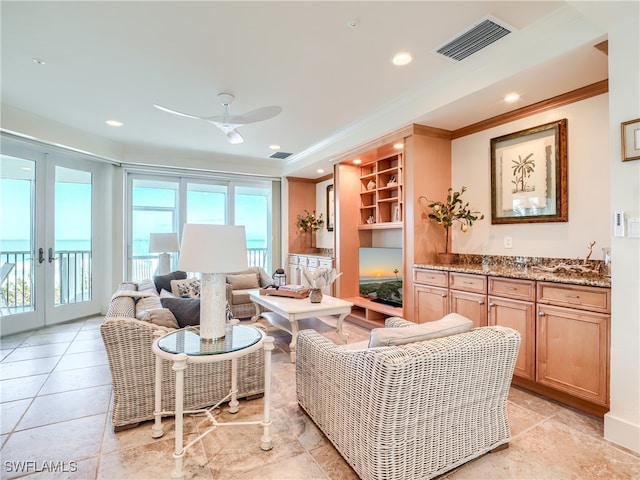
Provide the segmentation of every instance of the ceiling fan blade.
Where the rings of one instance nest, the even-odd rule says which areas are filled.
[[[282,110],[282,108],[278,106],[267,106],[269,107],[264,107],[239,115],[219,115],[207,118],[208,121],[230,124],[238,126],[261,121],[277,116]]]
[[[244,139],[234,127],[234,125],[227,123],[223,123],[211,121],[210,122],[215,125],[222,130],[225,134],[228,140],[232,144],[238,144],[243,143]]]
[[[184,113],[170,109],[166,107],[157,104],[153,104],[154,107],[165,112],[184,117],[196,119],[204,120],[207,118]]]

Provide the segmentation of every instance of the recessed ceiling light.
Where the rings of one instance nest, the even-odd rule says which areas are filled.
[[[393,146],[394,149],[402,149],[404,147],[403,143],[395,143]]]
[[[516,93],[509,93],[511,94],[507,94],[504,98],[504,101],[508,103],[512,103],[520,99],[520,95]]]
[[[408,64],[412,61],[412,57],[410,53],[406,52],[399,52],[393,57],[392,62],[394,65],[399,66],[403,66]]]
[[[358,27],[359,25],[359,21],[355,19],[352,19],[347,22],[347,26],[352,29],[354,29]]]
[[[319,169],[317,169],[317,173],[324,173],[325,170],[321,168]]]
[[[39,65],[45,65],[46,62],[43,59],[34,57],[32,60],[35,63]]]
[[[107,120],[106,123],[111,126],[115,127],[119,127],[123,125],[123,123],[119,121],[115,120]]]
[[[353,164],[358,165],[362,163],[362,160],[360,159],[354,159],[353,162]]]
[[[270,149],[275,150],[279,150],[281,147],[282,146],[275,144],[273,144],[269,146]]]

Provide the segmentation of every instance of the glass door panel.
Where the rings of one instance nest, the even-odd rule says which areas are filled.
[[[34,259],[35,245],[35,217],[35,182],[36,162],[6,155],[0,155],[0,265],[2,274],[0,278],[0,313],[3,317],[11,315],[22,314],[22,321],[37,324],[33,315],[28,315],[26,319],[24,314],[33,313],[35,309]]]

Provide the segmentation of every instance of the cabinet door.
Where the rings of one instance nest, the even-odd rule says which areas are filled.
[[[489,296],[488,324],[509,327],[518,331],[521,335],[521,341],[520,348],[514,372],[514,375],[534,381],[535,377],[534,375],[535,363],[535,320],[534,303],[497,297]]]
[[[449,292],[450,298],[450,311],[464,316],[473,321],[473,328],[487,326],[487,308],[486,295],[452,290]]]
[[[432,287],[420,285],[414,285],[414,322],[421,323],[438,320],[448,313],[448,290],[444,288]]]
[[[538,305],[537,338],[537,382],[608,407],[609,337],[610,315],[582,311],[574,309],[543,305]]]

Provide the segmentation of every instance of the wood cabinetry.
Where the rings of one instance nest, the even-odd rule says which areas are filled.
[[[610,315],[610,288],[577,285],[426,269],[414,269],[414,322],[434,321],[450,312],[456,312],[472,320],[475,327],[483,325],[498,325],[513,328],[521,333],[521,345],[514,372],[513,383],[593,414],[602,415],[608,411],[609,399]]]
[[[409,320],[414,320],[414,287],[411,273],[413,264],[435,261],[439,250],[444,247],[444,233],[440,227],[422,217],[422,212],[418,207],[419,197],[445,198],[451,181],[450,164],[451,132],[413,124],[374,140],[334,158],[334,187],[336,206],[336,217],[334,234],[335,242],[336,268],[343,274],[336,282],[336,295],[357,304],[363,303],[359,296],[359,283],[358,260],[359,247],[401,247],[403,251],[403,306],[400,315]],[[385,306],[367,303],[363,312],[372,318],[375,311],[381,314],[377,324],[382,325],[385,316],[389,316]],[[373,223],[366,223],[371,218]]]
[[[360,167],[360,225],[372,228],[375,225],[396,223],[400,228],[403,216],[403,205],[402,184],[403,180],[402,153],[396,153],[387,157],[375,160]]]
[[[487,277],[483,275],[467,274],[463,273],[451,272],[449,275],[449,311],[455,313],[462,315],[473,321],[473,328],[487,326]]]
[[[449,278],[449,272],[436,271],[414,270],[413,273],[414,288],[413,286],[414,298],[414,308],[413,321],[417,323],[423,323],[440,319],[449,312],[448,288]]]
[[[488,325],[498,325],[513,328],[521,333],[521,344],[513,375],[530,380],[535,380],[535,281],[488,277]]]
[[[536,347],[537,363],[536,381],[541,384],[607,407],[609,402],[610,288],[567,286],[543,282],[538,282],[538,296],[537,343]]]

